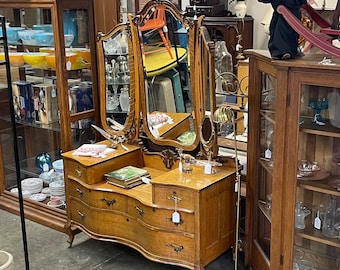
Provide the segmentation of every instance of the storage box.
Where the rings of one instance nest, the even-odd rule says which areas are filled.
[[[33,94],[32,82],[22,81],[17,81],[13,83],[12,82],[13,101],[15,117],[20,120],[31,121],[33,117],[33,116],[34,109],[32,96]]]
[[[34,104],[34,118],[37,123],[43,123],[47,124],[59,121],[57,91],[56,86],[52,84],[38,84],[33,86],[33,90],[34,94],[33,98]]]

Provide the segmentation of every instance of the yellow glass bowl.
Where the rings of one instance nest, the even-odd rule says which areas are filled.
[[[23,58],[23,52],[9,52],[9,61],[11,65],[16,66],[22,66],[26,63],[25,62]],[[4,52],[1,52],[0,55],[0,61],[5,61],[5,56]]]
[[[48,54],[49,53],[37,52],[29,52],[31,53],[27,53],[23,54],[23,58],[25,62],[29,65],[33,66],[34,67],[41,67],[41,68],[46,66],[47,65],[46,61],[46,57]]]
[[[56,67],[56,59],[55,54],[49,54],[45,56],[46,60],[46,61],[50,68],[55,69]],[[76,53],[67,52],[65,56],[66,63],[69,62],[70,62],[72,66],[77,60],[78,56]]]

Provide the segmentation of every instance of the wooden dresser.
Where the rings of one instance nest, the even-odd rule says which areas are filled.
[[[194,167],[192,173],[188,174],[180,172],[178,168],[167,170],[159,157],[145,155],[139,147],[128,145],[129,151],[125,150],[120,147],[105,158],[83,157],[73,155],[73,151],[63,154],[65,174],[68,222],[66,226],[69,236],[69,242],[72,246],[74,235],[74,228],[81,230],[94,239],[118,242],[129,246],[137,250],[150,260],[181,266],[191,269],[202,269],[210,262],[234,245],[235,233],[235,197],[234,188],[235,172],[234,168],[218,167],[218,173],[209,175],[203,174],[203,167]],[[142,184],[128,190],[106,183],[103,174],[126,165],[134,165],[148,170],[151,176],[151,184]],[[179,222],[173,222],[172,215],[176,210],[180,215]],[[149,164],[155,164],[152,169]]]

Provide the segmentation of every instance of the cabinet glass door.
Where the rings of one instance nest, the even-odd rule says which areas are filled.
[[[297,156],[297,183],[295,209],[295,220],[293,262],[293,269],[339,269],[340,265],[340,88],[302,84],[301,88],[298,143]]]
[[[271,223],[272,197],[273,168],[274,162],[274,146],[275,124],[275,120],[276,84],[276,78],[267,74],[263,73],[261,74],[262,86],[260,100],[260,105],[259,118],[260,122],[259,127],[259,139],[258,143],[259,147],[259,153],[257,177],[258,182],[257,197],[256,225],[255,230],[255,238],[259,247],[265,255],[266,259],[270,260]]]
[[[33,5],[30,1],[17,3],[17,1],[0,1],[0,13],[6,17],[10,60],[13,97],[9,96],[6,74],[1,66],[1,76],[2,80],[0,86],[1,105],[0,114],[0,163],[1,167],[0,186],[1,195],[10,199],[0,205],[5,209],[14,209],[17,204],[18,189],[17,185],[16,164],[14,159],[13,138],[11,127],[11,113],[8,105],[13,101],[17,137],[20,168],[20,178],[25,200],[26,209],[39,209],[43,214],[41,218],[43,223],[63,231],[62,222],[56,223],[50,222],[52,218],[63,219],[65,204],[61,203],[55,207],[50,204],[50,195],[60,196],[64,200],[65,193],[64,188],[61,153],[78,147],[82,144],[91,142],[95,140],[95,135],[91,127],[91,123],[98,122],[99,115],[96,111],[97,97],[97,85],[95,55],[95,40],[92,1],[88,0],[62,1],[36,1]],[[31,187],[38,180],[24,181],[28,178],[39,178],[43,172],[44,164],[50,174],[43,176],[43,183],[35,188]],[[49,186],[53,180],[61,180],[58,185],[53,183],[52,191]],[[27,211],[28,219],[32,216],[37,219],[31,212]]]

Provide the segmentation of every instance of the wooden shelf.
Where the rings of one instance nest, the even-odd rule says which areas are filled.
[[[318,125],[314,123],[309,119],[300,125],[300,131],[306,133],[315,135],[319,135],[331,137],[340,138],[340,129],[332,126],[328,120],[324,123],[327,123],[323,126]]]
[[[272,162],[268,159],[262,158],[260,158],[259,162],[262,167],[271,175],[273,175],[273,168],[267,164],[269,164],[269,162]]]
[[[301,230],[296,230],[296,234],[301,237],[307,239],[320,243],[338,248],[340,248],[340,239],[335,239],[324,236],[321,231],[314,228],[311,224],[310,219],[306,219],[305,223],[306,225],[305,229]]]
[[[326,194],[338,196],[340,196],[340,191],[333,188],[328,184],[331,179],[335,177],[330,176],[323,180],[299,180],[298,178],[297,182],[298,186],[308,190],[319,192]]]
[[[258,202],[258,206],[260,210],[268,220],[271,223],[272,222],[271,217],[271,210],[267,209],[266,207],[266,203],[263,201],[259,200]]]

